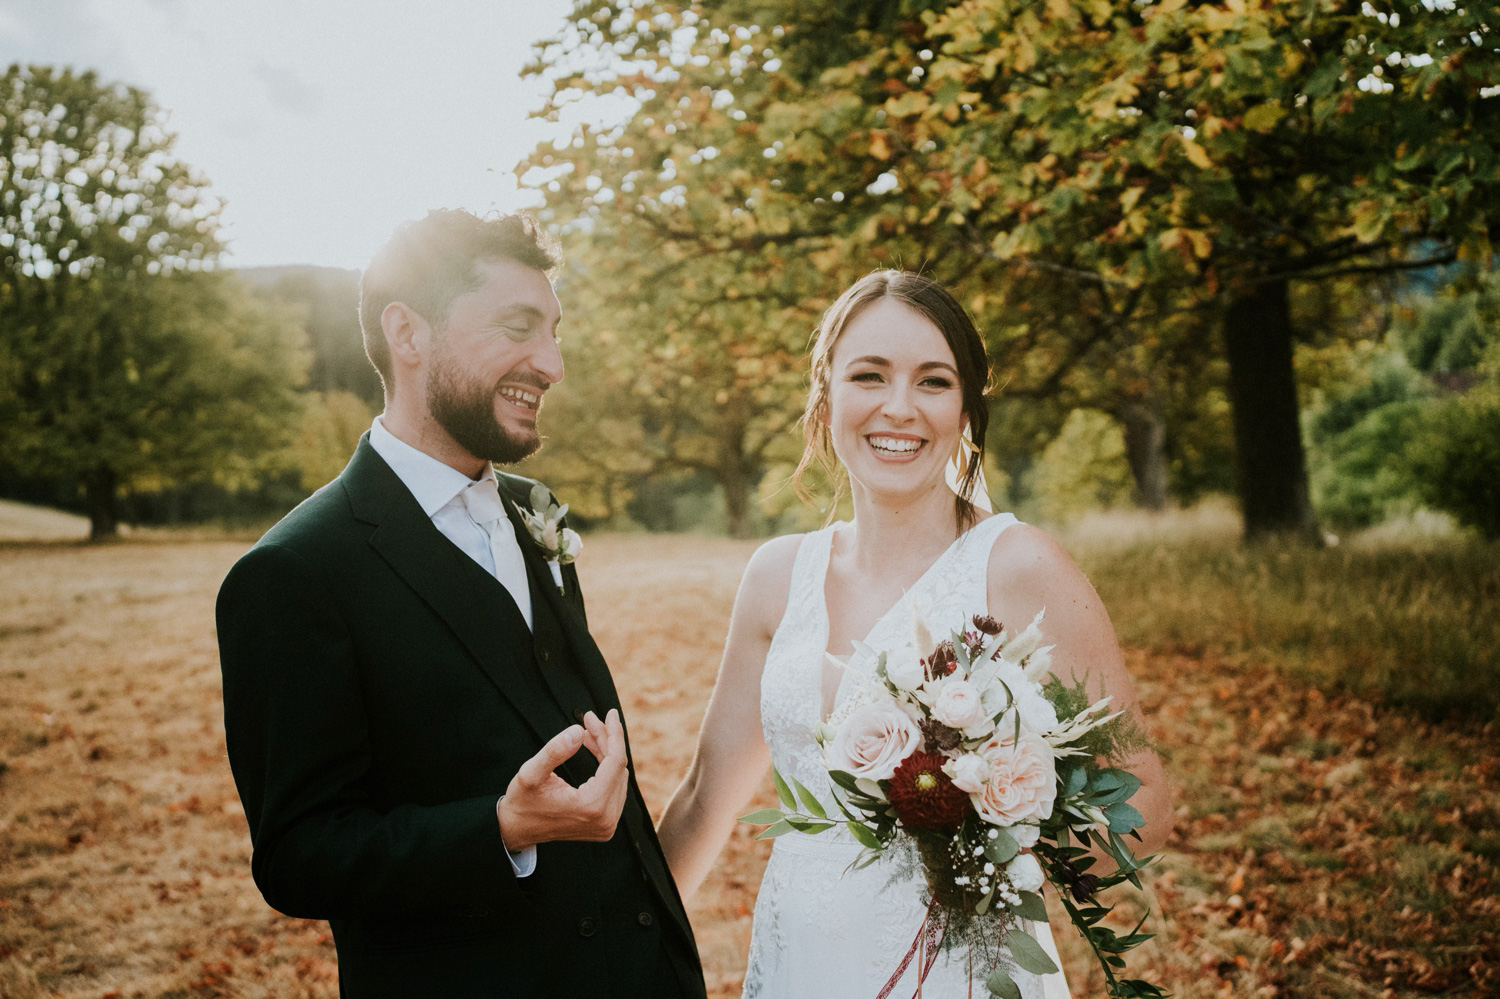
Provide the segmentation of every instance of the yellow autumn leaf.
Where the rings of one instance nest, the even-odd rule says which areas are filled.
[[[1213,164],[1206,151],[1198,142],[1185,136],[1179,136],[1185,153],[1192,164],[1201,169],[1211,168]]]
[[[1270,133],[1281,119],[1287,112],[1280,104],[1273,102],[1267,102],[1251,108],[1244,116],[1243,123],[1246,128],[1262,134]]]

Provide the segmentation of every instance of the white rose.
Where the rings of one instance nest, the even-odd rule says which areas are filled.
[[[829,769],[845,771],[855,776],[877,781],[890,779],[899,765],[921,745],[921,733],[917,726],[895,703],[886,698],[885,702],[866,705],[854,711],[839,726],[824,750],[824,761]]]
[[[581,552],[583,544],[581,537],[571,528],[562,529],[563,560],[570,562],[576,559]]]
[[[979,690],[966,680],[952,675],[943,679],[937,689],[933,704],[933,716],[937,721],[954,729],[962,730],[974,725],[984,717],[982,701]]]
[[[1028,820],[1042,820],[1051,815],[1056,797],[1055,765],[1051,747],[1039,736],[1023,730],[1019,739],[1012,741],[1003,724],[997,735],[982,747],[980,752],[991,763],[984,790],[970,794],[976,811],[982,819],[995,825],[1010,826]]]
[[[954,785],[964,792],[972,794],[981,792],[988,778],[990,767],[989,761],[977,754],[971,753],[960,757],[945,765],[943,769],[953,781]]]
[[[898,689],[909,692],[917,690],[925,680],[925,670],[920,659],[915,650],[907,646],[895,650],[889,654],[886,663],[886,676]]]
[[[1039,685],[1028,679],[1021,667],[1007,663],[997,671],[996,682],[985,691],[985,705],[991,715],[1005,708],[1008,700],[1011,708],[1019,712],[1022,725],[1034,732],[1044,734],[1053,731],[1059,724],[1055,708],[1042,693]],[[1015,720],[1013,716],[1005,716],[996,723],[996,731],[1003,735],[1013,731]]]
[[[1007,828],[1007,831],[1022,849],[1031,848],[1039,839],[1039,826],[1034,824],[1021,824]]]
[[[1027,853],[1019,853],[1007,865],[1007,874],[1012,885],[1017,891],[1035,891],[1041,888],[1046,880],[1043,870],[1033,854]]]

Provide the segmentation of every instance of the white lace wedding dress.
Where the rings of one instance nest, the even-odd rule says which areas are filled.
[[[776,839],[757,899],[744,993],[745,999],[875,999],[908,952],[923,923],[922,886],[912,880],[891,884],[892,870],[883,862],[845,874],[861,848],[842,828],[814,836],[792,833]],[[762,677],[761,708],[765,738],[778,772],[800,781],[826,802],[831,795],[813,732],[821,713],[823,660],[829,637],[825,581],[836,524],[805,536],[795,559],[786,612],[772,639]],[[909,600],[916,600],[938,634],[947,633],[987,606],[987,565],[995,538],[1017,520],[1007,513],[982,520],[941,555],[907,594],[874,625],[864,642],[876,649],[900,644],[910,632]],[[984,963],[976,954],[972,992],[968,954],[959,948],[939,956],[921,990],[928,999],[963,999],[971,995],[986,996]],[[1061,974],[1039,977],[1013,967],[1010,971],[1026,999],[1056,999],[1069,996]],[[906,999],[917,991],[917,961],[913,959],[890,997]],[[1050,932],[1041,924],[1034,926],[1044,946],[1053,951]],[[835,711],[848,694],[849,684],[843,681],[835,698]],[[874,666],[854,656],[849,667],[868,670]]]

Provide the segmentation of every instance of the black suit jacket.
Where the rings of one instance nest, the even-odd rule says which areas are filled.
[[[520,766],[586,709],[603,714],[620,703],[603,658],[587,631],[576,572],[565,566],[563,596],[511,505],[528,505],[532,481],[501,473],[500,487],[527,560],[536,632],[529,630],[505,588],[442,535],[365,438],[343,474],[284,518],[233,568],[220,591],[217,611],[229,758],[251,828],[253,877],[269,904],[285,914],[330,920],[338,950],[344,996],[557,996],[651,994],[643,983],[669,975],[682,995],[703,996],[704,986],[689,923],[633,777],[617,836],[607,844],[540,844],[536,873],[522,880],[514,875],[500,837],[495,804]],[[595,760],[585,749],[559,769],[575,785],[592,774]]]

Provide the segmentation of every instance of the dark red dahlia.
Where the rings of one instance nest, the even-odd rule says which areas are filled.
[[[951,674],[957,668],[957,659],[952,642],[944,640],[925,661],[927,675],[934,678]]]
[[[985,616],[975,615],[972,620],[976,628],[981,632],[990,636],[998,635],[1003,629],[1003,625],[991,616]]]
[[[912,753],[899,767],[887,784],[887,794],[899,820],[908,828],[947,832],[956,829],[962,822],[970,803],[969,796],[955,786],[941,768],[947,759],[938,753],[919,752]]]

